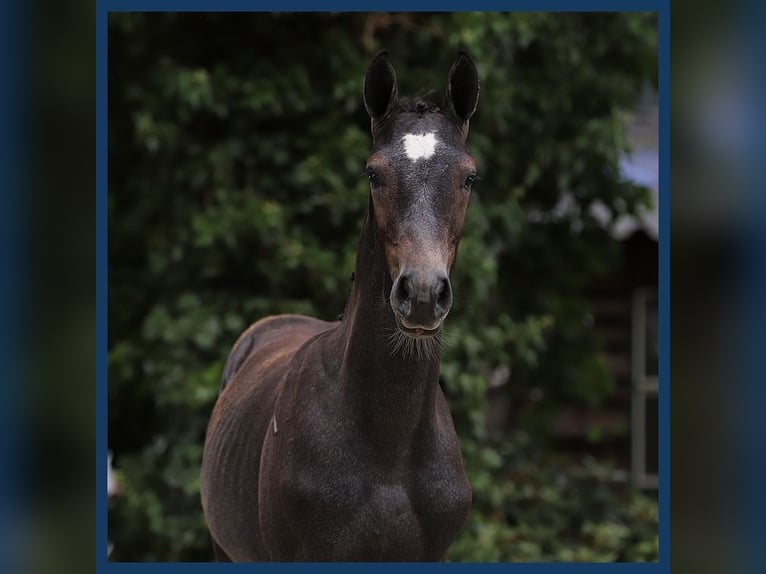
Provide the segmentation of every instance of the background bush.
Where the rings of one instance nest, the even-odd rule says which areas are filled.
[[[475,495],[470,521],[450,551],[450,560],[657,560],[657,501],[616,480],[610,461],[570,456],[551,447],[551,421],[562,405],[583,404],[597,409],[616,389],[586,316],[585,288],[615,269],[618,245],[587,212],[592,202],[601,201],[613,216],[632,213],[650,200],[647,191],[622,179],[617,161],[627,149],[623,123],[645,85],[656,82],[656,18],[650,14],[484,14],[112,14],[109,23],[109,442],[122,490],[110,503],[109,528],[113,560],[209,561],[211,551],[198,497],[201,448],[225,358],[242,329],[267,314],[295,311],[333,320],[343,309],[369,189],[363,171],[370,144],[369,121],[361,102],[361,85],[368,61],[380,48],[389,48],[403,94],[434,88],[439,99],[458,46],[466,47],[477,62],[483,86],[468,142],[483,178],[474,188],[453,279],[455,302],[447,327],[441,378],[451,406]],[[506,391],[514,404],[527,405],[507,436],[491,436],[486,427],[486,391],[493,374],[511,372]],[[553,213],[564,192],[576,203],[565,215]],[[531,388],[545,389],[541,399],[529,405]]]

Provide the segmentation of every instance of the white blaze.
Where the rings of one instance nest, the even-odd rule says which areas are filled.
[[[405,152],[408,158],[413,161],[420,159],[427,159],[433,156],[437,140],[433,133],[427,133],[425,134],[408,134],[403,137]]]

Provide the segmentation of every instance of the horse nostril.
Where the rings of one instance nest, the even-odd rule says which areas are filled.
[[[452,300],[451,286],[448,278],[443,278],[438,280],[434,292],[437,298],[437,307],[446,313],[451,306]]]
[[[410,314],[412,307],[411,297],[412,287],[410,280],[405,276],[401,276],[394,287],[394,295],[392,298],[392,304],[398,311],[401,315],[406,316]]]
[[[397,286],[398,291],[397,293],[400,300],[405,302],[411,298],[411,287],[409,279],[405,276],[402,276],[399,281],[398,288]]]

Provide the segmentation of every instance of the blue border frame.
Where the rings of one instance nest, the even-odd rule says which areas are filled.
[[[766,50],[766,37],[762,34],[766,21],[766,4],[752,3],[743,22],[743,14],[738,14],[740,31],[745,38],[745,68],[748,74],[746,101],[745,106],[751,114],[747,138],[745,198],[747,210],[743,249],[745,256],[740,269],[742,285],[737,285],[736,296],[740,299],[736,309],[740,315],[737,319],[737,335],[740,339],[741,351],[735,358],[738,364],[737,379],[741,379],[737,407],[741,417],[737,422],[733,434],[734,440],[743,447],[736,452],[735,462],[745,469],[742,488],[733,499],[737,521],[745,542],[741,546],[743,562],[751,571],[763,571],[766,564],[766,548],[763,543],[766,538],[766,493],[763,488],[766,478],[766,435],[763,431],[763,413],[766,406],[766,356],[763,351],[763,342],[766,338],[766,299],[762,296],[766,291],[766,196],[763,183],[766,179],[766,165],[763,161],[763,150],[766,146],[766,116],[760,104],[766,97],[766,76],[760,66],[759,56]]]
[[[345,11],[350,12],[401,11],[399,12],[492,11],[584,12],[592,11],[631,12],[649,11],[661,13],[665,11],[669,14],[667,3],[659,0],[509,0],[504,2],[496,0],[477,0],[470,4],[463,0],[422,1],[384,0],[373,0],[362,4],[348,0],[323,0],[313,3],[306,0],[281,1],[277,0],[155,0],[97,0],[97,13],[142,11],[147,12],[199,11],[222,12],[242,11],[285,12],[317,12],[321,11],[340,12]]]
[[[30,150],[29,138],[23,136],[28,105],[28,88],[29,74],[24,63],[18,60],[19,46],[22,54],[30,48],[23,24],[26,11],[13,2],[6,2],[0,8],[0,127],[0,238],[0,367],[0,566],[12,571],[20,566],[22,557],[13,542],[16,538],[13,526],[23,511],[19,502],[26,493],[23,488],[19,460],[25,446],[23,436],[17,430],[23,417],[18,407],[24,407],[26,372],[23,366],[24,346],[28,339],[24,327],[27,310],[26,259],[28,246],[24,244],[26,224],[21,219],[29,205],[23,186],[28,162],[26,155]]]
[[[243,568],[252,571],[335,571],[361,568],[379,570],[483,569],[492,570],[509,568],[518,573],[557,573],[573,574],[599,572],[620,573],[670,573],[669,442],[670,405],[669,370],[669,263],[670,209],[669,193],[670,15],[669,2],[660,0],[515,0],[505,2],[480,0],[468,6],[464,0],[450,0],[439,2],[370,2],[364,6],[344,0],[325,0],[313,4],[304,0],[255,2],[243,0],[96,0],[96,261],[97,379],[96,402],[97,413],[96,468],[96,566],[98,572],[128,573],[139,572],[230,572],[232,568]],[[209,563],[112,563],[107,561],[107,501],[106,472],[107,450],[107,275],[108,271],[107,242],[107,24],[109,12],[152,11],[289,11],[502,11],[649,11],[658,13],[659,109],[659,342],[660,350],[659,375],[659,561],[654,563],[531,563],[363,564],[246,564],[232,565]]]

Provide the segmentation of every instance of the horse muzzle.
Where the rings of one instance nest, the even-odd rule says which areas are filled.
[[[405,335],[413,337],[429,337],[435,335],[439,330],[452,305],[452,292],[449,278],[445,272],[428,273],[424,272],[411,271],[400,273],[392,287],[390,299],[391,305],[398,327]]]

